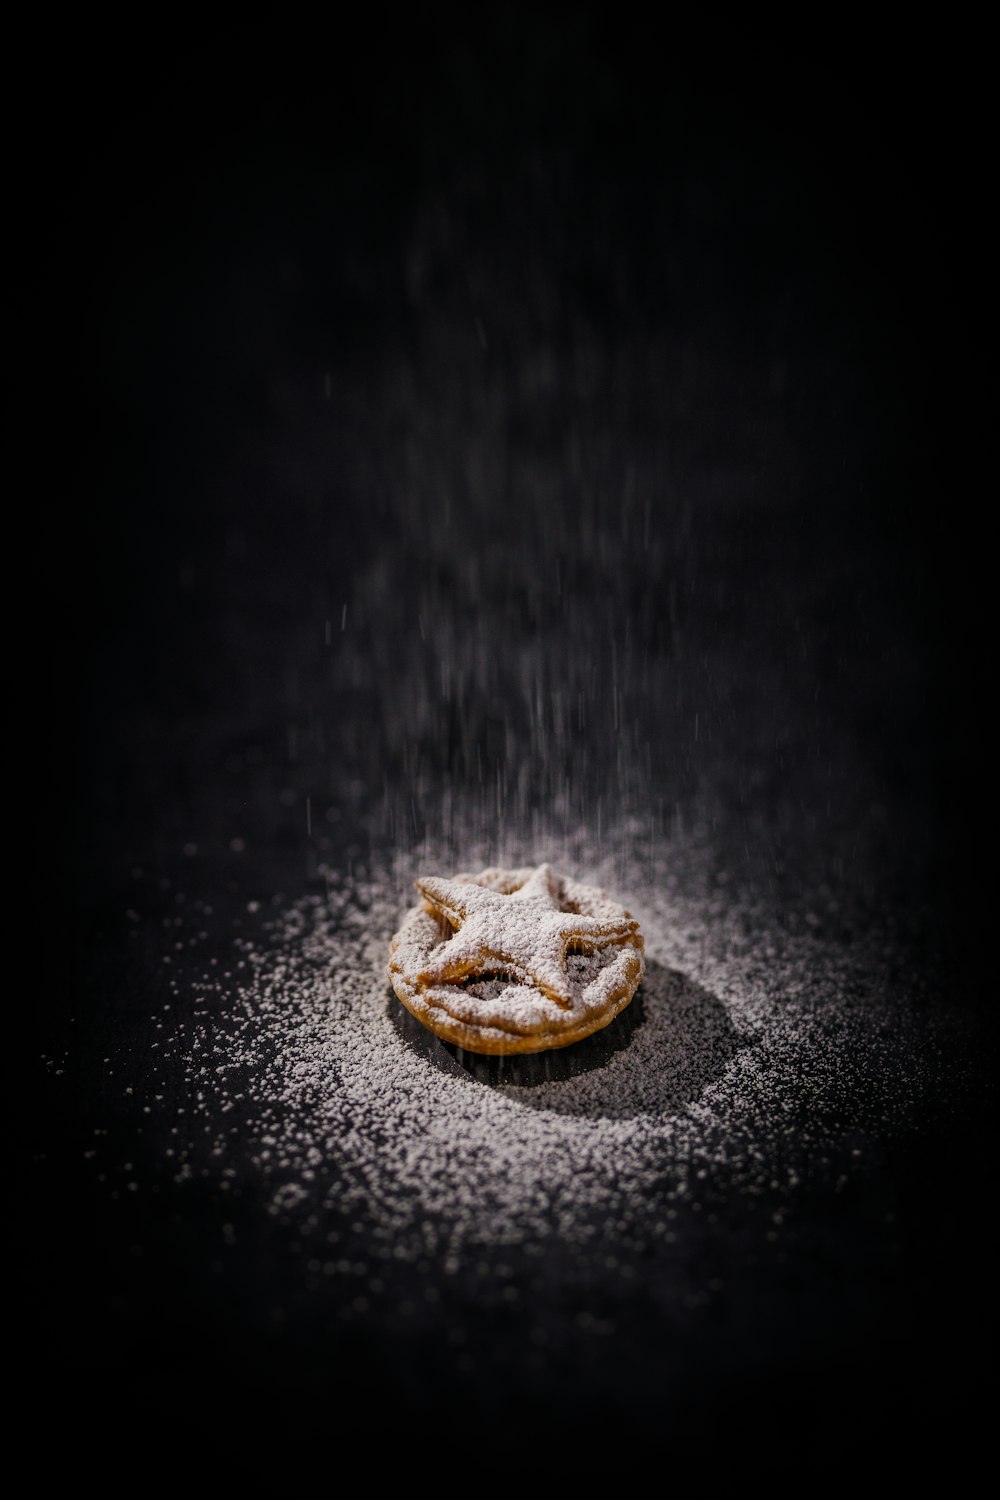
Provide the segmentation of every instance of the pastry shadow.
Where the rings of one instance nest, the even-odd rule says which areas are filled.
[[[715,996],[680,972],[648,959],[646,976],[630,1005],[605,1028],[568,1047],[531,1054],[496,1057],[473,1053],[434,1037],[390,992],[388,1014],[403,1041],[443,1072],[467,1075],[485,1086],[498,1089],[528,1106],[561,1113],[598,1118],[629,1118],[639,1114],[675,1111],[698,1099],[746,1041],[733,1026],[723,1005]]]

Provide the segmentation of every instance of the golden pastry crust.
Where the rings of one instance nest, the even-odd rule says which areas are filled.
[[[643,940],[636,921],[627,910],[600,890],[554,873],[548,865],[514,870],[491,868],[474,875],[463,873],[450,880],[424,876],[415,883],[424,900],[409,912],[390,943],[388,976],[398,998],[422,1024],[444,1040],[473,1052],[497,1055],[537,1052],[567,1046],[608,1025],[631,1001],[644,975]]]

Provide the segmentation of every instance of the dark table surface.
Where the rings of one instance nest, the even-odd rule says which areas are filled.
[[[264,1441],[349,1434],[372,1417],[401,1432],[411,1418],[476,1445],[538,1419],[576,1431],[590,1400],[623,1432],[703,1456],[723,1440],[771,1465],[807,1451],[964,1449],[975,1437],[974,1353],[989,1283],[976,1222],[983,1189],[982,999],[971,954],[974,910],[955,876],[963,753],[953,505],[939,487],[952,397],[934,381],[956,336],[955,283],[946,269],[947,147],[907,53],[844,35],[824,47],[745,29],[651,37],[596,8],[542,19],[501,7],[473,23],[451,14],[343,35],[327,48],[246,30],[143,52],[128,75],[110,67],[93,32],[57,60],[62,125],[47,180],[41,303],[60,344],[48,352],[52,491],[39,506],[49,557],[43,760],[59,806],[40,847],[37,934],[49,976],[27,1059],[31,1357],[66,1418],[114,1423],[122,1448],[178,1429],[251,1462]],[[540,1268],[488,1242],[454,1274],[402,1266],[392,1296],[435,1287],[434,1316],[343,1316],[355,1286],[305,1270],[303,1214],[273,1215],[246,1159],[235,1204],[211,1174],[180,1183],[166,1151],[193,1084],[181,1062],[156,1074],[163,1107],[146,1111],[164,1004],[182,1021],[198,1009],[194,959],[165,976],[181,905],[202,912],[198,968],[232,958],[233,925],[253,902],[277,912],[337,881],[384,883],[426,849],[441,869],[502,849],[529,862],[579,840],[640,896],[676,856],[688,902],[751,904],[769,932],[820,937],[831,965],[850,952],[891,954],[872,986],[894,1006],[923,1081],[903,1115],[880,1127],[873,1052],[820,1168],[806,1129],[782,1148],[803,1179],[792,1226],[775,1237],[768,1188],[754,1205],[722,1175],[705,1186],[710,1217],[682,1207],[670,1242],[630,1249],[629,1233],[605,1225],[588,1254],[548,1239]]]

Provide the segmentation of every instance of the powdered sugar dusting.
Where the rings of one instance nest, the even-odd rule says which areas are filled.
[[[176,1178],[226,1173],[230,1139],[251,1144],[252,1177],[241,1164],[240,1191],[259,1196],[305,1240],[325,1237],[332,1217],[359,1216],[396,1259],[455,1254],[477,1244],[536,1246],[552,1233],[583,1251],[598,1222],[618,1225],[624,1242],[668,1235],[672,1204],[697,1205],[721,1184],[750,1200],[766,1191],[779,1216],[791,1212],[804,1177],[848,1160],[860,1168],[864,1149],[844,1143],[903,1127],[933,1079],[933,1050],[915,1044],[916,1033],[937,1023],[917,1020],[887,982],[893,955],[882,934],[848,952],[811,933],[793,937],[766,923],[752,903],[700,890],[690,869],[690,895],[662,870],[632,906],[646,936],[648,971],[616,1044],[578,1072],[571,1047],[549,1074],[519,1070],[522,1059],[471,1059],[422,1032],[415,1037],[384,979],[384,956],[406,889],[396,870],[362,882],[327,872],[328,889],[282,905],[250,935],[238,935],[228,976],[208,971],[193,982],[200,999],[198,1019],[180,1024],[174,1046],[184,1065],[189,1112],[176,1145]],[[568,961],[582,980],[602,961],[597,953]],[[479,981],[489,997],[498,980]]]

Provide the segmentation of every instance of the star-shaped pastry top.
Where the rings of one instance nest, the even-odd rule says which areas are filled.
[[[586,953],[631,939],[638,931],[638,923],[629,917],[614,921],[559,910],[550,867],[545,863],[535,869],[525,884],[508,895],[478,884],[424,876],[415,882],[428,908],[456,929],[455,935],[430,952],[416,982],[422,986],[453,982],[503,971],[520,983],[531,984],[561,1006],[572,1006],[573,998],[565,961],[569,946]]]

